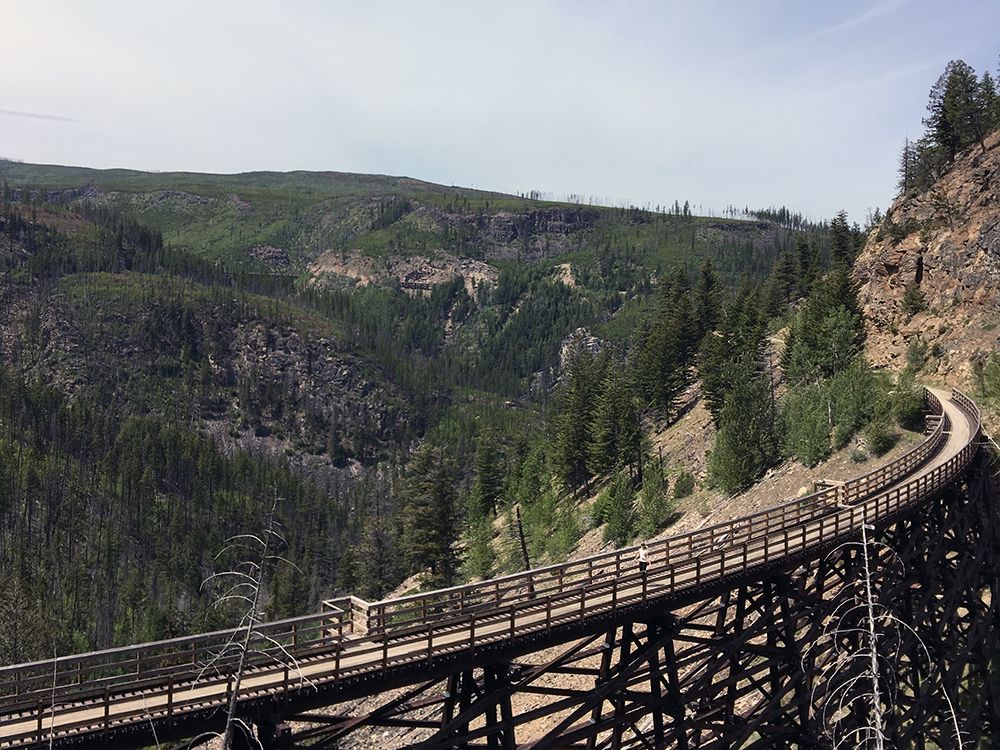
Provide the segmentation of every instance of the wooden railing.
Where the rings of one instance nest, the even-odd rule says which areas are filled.
[[[455,611],[462,612],[485,611],[515,602],[529,603],[563,588],[621,575],[622,570],[636,567],[637,547],[628,547],[584,558],[533,569],[480,582],[380,601],[368,604],[367,632],[376,633],[436,617],[438,624],[442,615]],[[939,420],[931,434],[896,460],[837,486],[776,505],[749,515],[648,543],[650,567],[695,557],[723,546],[735,546],[755,537],[769,535],[782,528],[833,513],[838,504],[854,504],[913,472],[939,451],[944,441],[947,418]],[[936,398],[928,392],[931,409],[943,414]]]
[[[638,573],[635,548],[614,551],[463,586],[372,603],[351,596],[327,601],[321,613],[261,625],[249,673],[240,698],[333,684],[361,673],[378,673],[459,650],[473,657],[479,648],[599,615],[719,584],[732,574],[744,575],[856,536],[863,522],[883,524],[964,473],[979,447],[980,419],[977,405],[956,390],[952,401],[967,413],[971,439],[944,463],[905,482],[901,481],[936,454],[944,444],[947,419],[941,419],[926,439],[895,461],[847,483],[734,520],[650,543],[648,575]],[[228,697],[236,655],[221,655],[235,631],[218,632],[0,668],[0,747],[18,746],[48,738],[48,715],[60,715],[57,736],[87,731],[111,731],[116,725],[139,721],[173,721],[182,714],[224,704]],[[71,718],[82,705],[100,709],[101,718]]]

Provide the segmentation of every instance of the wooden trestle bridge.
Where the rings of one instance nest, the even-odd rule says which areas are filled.
[[[830,746],[815,705],[822,698],[824,669],[839,656],[821,637],[840,591],[859,575],[858,541],[864,523],[874,527],[879,596],[921,635],[922,645],[901,637],[899,683],[885,729],[898,748],[958,747],[952,725],[945,720],[944,699],[951,696],[967,744],[1000,730],[990,670],[997,647],[998,529],[989,491],[990,473],[977,406],[959,392],[929,391],[931,414],[923,440],[898,459],[863,476],[731,521],[649,543],[649,574],[639,574],[634,547],[457,587],[370,603],[351,596],[326,602],[322,613],[261,625],[263,640],[239,689],[238,714],[255,725],[263,747],[384,747],[390,733],[396,746],[519,748],[757,748]],[[221,730],[236,660],[216,658],[233,633],[229,630],[0,668],[0,748],[181,746],[203,732]],[[892,548],[893,564],[879,550]]]

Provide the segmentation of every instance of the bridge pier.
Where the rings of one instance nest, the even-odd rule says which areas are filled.
[[[294,746],[291,725],[277,717],[273,717],[256,722],[257,739],[263,750],[291,750]]]

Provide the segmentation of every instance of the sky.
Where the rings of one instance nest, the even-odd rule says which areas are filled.
[[[929,89],[951,58],[998,73],[1000,2],[990,0],[892,0],[819,2],[798,0],[721,0],[592,2],[588,0],[419,0],[338,2],[331,0],[141,0],[0,0],[0,156],[32,162],[169,171],[328,170],[403,175],[441,183],[518,193],[536,190],[560,199],[571,194],[612,204],[667,205],[677,200],[720,213],[727,206],[788,206],[818,221],[844,208],[861,224],[870,208],[889,206],[894,192],[898,154],[905,137],[919,137]]]

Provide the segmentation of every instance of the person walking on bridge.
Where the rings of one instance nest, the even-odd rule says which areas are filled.
[[[639,547],[637,557],[639,568],[644,580],[646,576],[646,572],[648,567],[648,549],[646,543],[642,542]]]

